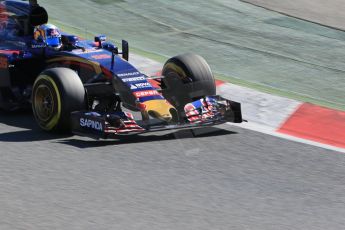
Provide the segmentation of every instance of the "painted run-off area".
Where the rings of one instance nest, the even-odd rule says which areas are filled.
[[[242,127],[260,132],[285,138],[317,146],[342,152],[345,152],[345,112],[338,110],[334,110],[307,103],[303,103],[289,99],[268,94],[231,84],[218,85],[218,93],[229,99],[241,102],[243,115],[245,119],[250,122],[239,125]]]
[[[296,112],[292,114],[290,118],[286,121],[278,131],[278,132],[313,141],[338,147],[345,149],[345,112],[334,110],[332,110],[314,105],[310,104],[303,104],[298,108]]]
[[[345,57],[345,33],[282,15],[249,4],[234,0],[191,1],[170,1],[160,0],[136,1],[132,0],[107,2],[93,1],[56,1],[40,0],[41,4],[45,6],[50,13],[51,17],[62,24],[80,31],[82,36],[99,33],[106,33],[113,39],[119,40],[125,38],[130,41],[131,46],[144,50],[145,54],[152,53],[161,60],[188,51],[200,54],[206,58],[215,72],[229,81],[263,91],[339,109],[345,110],[345,65],[343,61]]]

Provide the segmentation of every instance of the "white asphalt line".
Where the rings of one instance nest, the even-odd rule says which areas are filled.
[[[329,150],[336,151],[341,153],[345,153],[345,149],[344,148],[340,148],[329,145],[316,142],[288,135],[279,133],[269,127],[255,123],[249,121],[248,123],[235,124],[233,123],[226,123],[229,125],[238,127],[258,132],[273,136],[274,136],[292,141],[310,145],[317,147],[323,148]]]
[[[271,127],[275,130],[279,128],[299,107],[302,103],[297,101],[261,92],[251,89],[240,86],[235,85],[228,83],[226,83],[218,88],[218,92],[223,96],[228,99],[236,101],[241,103],[243,117],[248,120],[264,126]]]

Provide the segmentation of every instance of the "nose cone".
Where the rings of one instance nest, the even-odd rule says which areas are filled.
[[[173,119],[173,115],[170,112],[176,110],[171,104],[164,100],[151,100],[153,101],[148,101],[144,103],[146,106],[146,110],[149,114],[149,115],[153,117],[164,121],[169,122]]]

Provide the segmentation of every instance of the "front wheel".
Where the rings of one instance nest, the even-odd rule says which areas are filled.
[[[187,53],[169,59],[165,64],[162,71],[162,75],[164,76],[162,84],[162,92],[164,97],[178,110],[180,115],[183,116],[184,106],[188,103],[206,96],[212,96],[216,94],[216,90],[215,79],[209,66],[205,59],[200,56],[195,54]]]
[[[32,101],[32,110],[37,123],[44,130],[49,131],[64,132],[70,130],[70,116],[71,112],[86,109],[85,91],[84,87],[77,73],[70,69],[66,68],[53,68],[44,71],[38,76],[33,86]]]

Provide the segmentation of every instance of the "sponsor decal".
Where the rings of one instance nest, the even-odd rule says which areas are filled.
[[[139,98],[151,96],[160,96],[160,94],[155,90],[146,90],[148,91],[143,91],[135,92],[133,93],[135,97]]]
[[[131,88],[132,90],[139,89],[152,88],[152,85],[150,83],[146,82],[142,83],[131,84]]]
[[[39,48],[45,48],[46,46],[46,44],[32,44],[31,47],[32,48],[34,49]]]
[[[125,82],[134,82],[146,80],[145,76],[143,75],[139,77],[129,78],[122,78],[122,81]]]
[[[139,75],[142,73],[138,72],[126,72],[128,73],[117,74],[117,76],[122,78],[123,77],[127,77]]]
[[[80,118],[80,126],[83,127],[89,128],[99,131],[103,131],[103,126],[101,122],[92,120],[90,119],[84,118]]]
[[[8,59],[5,57],[0,57],[0,68],[3,69],[9,68],[8,67]]]
[[[86,116],[92,116],[101,117],[101,114],[100,114],[96,112],[88,112],[90,113],[85,113]]]
[[[138,88],[144,89],[142,88],[151,88],[152,86],[150,83],[146,82],[142,83],[138,83],[134,85]]]
[[[99,55],[94,55],[90,57],[97,60],[99,60],[107,59],[111,58],[111,56],[107,54],[101,54]]]

